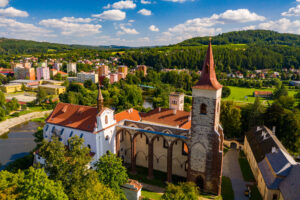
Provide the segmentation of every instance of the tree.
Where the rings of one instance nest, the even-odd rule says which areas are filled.
[[[4,93],[1,91],[0,92],[0,107],[4,107],[6,102]]]
[[[110,81],[106,76],[102,81],[102,84],[105,89],[107,89],[109,87]],[[100,80],[99,79],[99,81],[100,81]]]
[[[93,83],[91,79],[87,79],[89,80],[85,80],[84,83],[84,87],[90,89],[92,87]]]
[[[103,191],[94,191],[90,188],[91,184],[95,185],[99,188],[104,188],[99,186],[99,182],[97,173],[93,170],[87,168],[87,167],[92,159],[90,155],[90,149],[83,145],[84,140],[76,136],[69,139],[68,142],[68,148],[65,148],[64,144],[60,142],[56,136],[52,136],[52,141],[48,142],[44,142],[40,149],[40,155],[47,161],[44,167],[51,180],[57,181],[61,181],[65,192],[70,199],[87,199],[86,197],[93,193],[100,195],[100,192],[105,196],[105,193],[113,193],[107,188]]]
[[[231,92],[230,88],[225,86],[222,88],[222,98],[226,98],[226,97],[230,96]]]
[[[295,100],[293,97],[289,96],[280,96],[276,101],[280,104],[281,104],[283,108],[292,110],[294,108]]]
[[[278,99],[282,96],[288,96],[288,92],[284,85],[282,84],[280,88],[279,87],[275,89],[273,94],[274,98],[274,99]]]
[[[0,199],[37,199],[46,200],[59,199],[61,200],[68,199],[67,195],[64,193],[63,188],[61,182],[56,182],[52,180],[49,180],[47,175],[43,169],[35,169],[31,167],[28,170],[22,171],[19,170],[16,174],[6,171],[0,171]]]
[[[122,195],[123,193],[120,187],[120,186],[124,184],[128,181],[128,177],[126,168],[122,165],[122,159],[118,157],[110,152],[109,152],[105,155],[103,155],[95,165],[96,169],[96,171],[98,174],[100,182],[101,182],[105,185],[111,188],[118,193]]]
[[[179,183],[179,185],[177,186],[173,184],[169,183],[167,187],[165,192],[161,198],[163,200],[198,200],[199,191],[194,182],[186,182],[184,183]]]
[[[62,79],[62,75],[59,73],[57,73],[53,78],[54,80],[61,81]]]
[[[2,121],[6,119],[6,113],[4,109],[5,108],[0,107],[0,121]]]
[[[234,102],[228,101],[223,101],[221,105],[221,114],[220,119],[222,126],[224,130],[224,134],[226,138],[240,138],[241,136],[241,110],[232,103]]]
[[[47,94],[45,90],[43,88],[39,87],[38,89],[37,96],[36,95],[37,99],[36,100],[39,105],[40,105],[46,100]]]

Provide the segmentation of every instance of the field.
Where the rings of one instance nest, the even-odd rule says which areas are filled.
[[[244,88],[240,87],[228,86],[230,88],[231,92],[230,96],[226,98],[223,99],[226,100],[230,100],[240,102],[248,103],[252,103],[255,101],[255,97],[253,96],[253,92],[256,91],[274,91],[274,88],[263,88],[259,89],[253,88]],[[263,101],[264,104],[271,103],[274,101],[272,100],[263,98],[259,98]],[[295,90],[288,90],[288,91],[289,96],[293,96],[298,92]]]

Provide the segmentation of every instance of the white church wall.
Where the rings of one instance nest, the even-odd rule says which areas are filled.
[[[187,176],[187,172],[186,163],[188,159],[188,156],[183,154],[182,149],[182,141],[179,140],[173,144],[173,148],[172,163],[172,174],[174,174],[179,176],[186,177]]]
[[[167,172],[167,147],[166,149],[163,145],[164,140],[163,137],[157,137],[160,139],[154,139],[153,148],[153,166],[154,170],[162,171],[163,172]]]
[[[147,168],[148,166],[148,159],[147,161],[148,153],[148,144],[146,142],[146,137],[143,133],[142,135],[137,135],[136,138],[136,165],[138,166],[142,166]]]

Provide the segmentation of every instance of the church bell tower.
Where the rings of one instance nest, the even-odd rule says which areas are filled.
[[[192,107],[191,138],[190,148],[191,148],[189,169],[188,176],[189,181],[194,181],[200,187],[200,191],[210,192],[211,193],[220,194],[221,190],[221,184],[223,151],[223,131],[220,125],[220,108],[222,89],[222,85],[217,81],[213,56],[211,41],[209,43],[205,60],[199,81],[192,89],[192,96],[193,100]]]

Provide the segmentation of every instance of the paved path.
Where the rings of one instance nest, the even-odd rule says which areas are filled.
[[[164,188],[157,186],[152,185],[144,183],[142,183],[144,189],[145,189],[152,192],[161,193],[161,194],[165,192],[165,188]]]
[[[238,161],[239,153],[238,151],[234,149],[230,149],[225,155],[224,157],[223,164],[223,176],[226,176],[230,178],[232,183],[233,190],[235,195],[235,200],[246,200],[249,198],[244,195],[244,191],[248,188],[246,188],[246,183],[243,179],[242,173],[240,169],[239,163]]]
[[[11,118],[4,121],[0,122],[0,135],[1,135],[9,131],[9,129],[15,126],[28,121],[32,119],[37,118],[43,117],[47,114],[49,114],[53,111],[51,110],[47,111],[39,112],[34,112],[23,115],[22,115],[18,117]]]

